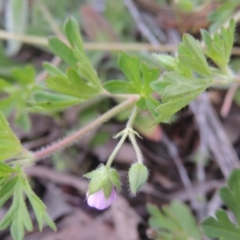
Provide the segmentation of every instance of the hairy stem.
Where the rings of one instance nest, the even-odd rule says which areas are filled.
[[[62,140],[56,142],[51,145],[33,153],[33,157],[34,161],[36,161],[44,158],[49,156],[57,151],[58,151],[72,144],[78,139],[98,126],[108,120],[114,116],[118,113],[135,104],[135,102],[139,99],[136,97],[132,97],[113,108],[104,114],[102,115],[94,121],[76,132]]]
[[[141,151],[137,143],[134,132],[130,132],[129,134],[129,138],[132,144],[136,154],[138,163],[142,164],[143,162],[143,156]]]
[[[106,166],[108,169],[110,168],[113,161],[116,155],[122,146],[125,140],[130,133],[132,131],[128,131],[130,130],[135,119],[137,114],[137,108],[135,105],[134,107],[127,123],[126,128],[120,133],[124,133],[123,134],[120,140],[112,153],[108,159]]]

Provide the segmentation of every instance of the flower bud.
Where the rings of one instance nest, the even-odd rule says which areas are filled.
[[[98,209],[104,209],[109,206],[116,197],[116,193],[115,188],[120,191],[121,185],[121,184],[118,172],[114,169],[113,168],[109,169],[105,165],[101,165],[100,167],[93,171],[83,176],[90,179],[91,179],[89,185],[89,190],[87,194],[88,202],[89,206],[92,206]]]
[[[144,165],[140,163],[134,163],[130,168],[128,174],[129,179],[130,189],[132,195],[136,195],[136,194],[141,187],[146,183],[148,176],[148,170],[145,165]]]
[[[105,208],[109,207],[116,197],[116,192],[114,188],[112,188],[110,194],[108,198],[106,198],[104,193],[103,189],[100,190],[91,195],[88,194],[90,193],[87,193],[87,201],[88,205],[97,209],[100,210],[107,209]]]

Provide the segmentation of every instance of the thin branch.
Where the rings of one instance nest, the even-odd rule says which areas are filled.
[[[177,50],[177,46],[173,44],[164,44],[154,45],[146,43],[118,43],[120,42],[112,43],[107,43],[109,42],[103,43],[85,42],[84,45],[84,50],[99,51],[141,51],[160,52],[164,52],[173,53]],[[48,38],[39,36],[20,34],[12,33],[2,30],[0,30],[0,39],[4,40],[8,40],[10,39],[20,41],[27,44],[33,45],[48,46]],[[240,56],[240,47],[233,47],[232,51],[232,55]],[[65,38],[60,40],[66,42]]]
[[[40,2],[38,2],[39,6],[40,9],[48,23],[49,23],[50,27],[56,36],[60,37],[61,38],[65,38],[65,37],[55,20],[52,16],[45,4],[44,4]]]
[[[147,39],[154,45],[159,45],[159,41],[158,40],[149,29],[145,24],[141,16],[141,15],[138,10],[134,4],[131,0],[125,0],[124,2],[126,6],[131,14],[134,20],[137,25],[138,28],[141,32],[146,38]]]
[[[220,112],[222,117],[227,117],[228,114],[231,108],[233,99],[239,87],[238,83],[236,86],[236,84],[231,86],[230,87],[227,92],[223,102],[223,104],[221,108],[221,112]]]
[[[45,147],[42,149],[38,151],[33,153],[33,157],[34,161],[36,161],[45,158],[49,156],[55,152],[60,150],[72,144],[81,137],[92,130],[100,125],[114,116],[118,113],[124,110],[133,105],[138,99],[137,97],[133,97],[123,102],[102,115],[91,123],[84,127],[78,131],[67,137],[62,140],[56,142],[49,146]]]

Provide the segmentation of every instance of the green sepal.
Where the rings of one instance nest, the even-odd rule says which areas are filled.
[[[109,171],[109,176],[111,181],[114,186],[119,192],[121,189],[121,183],[119,174],[115,169],[111,168]]]
[[[116,187],[117,191],[121,189],[121,185],[120,178],[118,172],[114,169],[113,168],[109,169],[104,165],[101,165],[100,167],[84,175],[84,177],[91,179],[89,185],[89,195],[93,194],[98,191],[102,189],[103,189],[105,197],[107,198],[110,196],[113,186]]]
[[[91,195],[95,193],[104,187],[105,185],[109,181],[106,167],[105,166],[99,167],[101,168],[96,169],[91,178],[88,189],[89,189],[89,195]]]
[[[132,195],[136,195],[136,194],[139,190],[146,182],[148,178],[148,170],[145,165],[144,165],[140,163],[134,163],[130,168],[128,174],[130,189]]]
[[[111,181],[106,181],[103,187],[103,190],[105,198],[108,199],[111,194],[113,187],[113,185]]]

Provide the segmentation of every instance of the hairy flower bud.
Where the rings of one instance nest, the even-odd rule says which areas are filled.
[[[145,165],[144,165],[140,163],[134,163],[130,168],[128,174],[129,179],[130,189],[132,195],[136,195],[136,194],[142,186],[146,183],[148,176],[148,170]]]
[[[95,208],[99,210],[103,210],[110,206],[112,202],[113,202],[117,195],[116,196],[116,192],[114,188],[112,188],[111,192],[108,198],[106,198],[104,193],[103,189],[100,190],[91,195],[90,196],[88,192],[87,195],[87,201],[88,205]]]
[[[114,169],[112,168],[108,169],[105,165],[101,165],[100,167],[93,171],[85,175],[84,176],[90,179],[91,179],[89,185],[89,190],[87,194],[88,202],[89,206],[92,206],[98,209],[104,209],[110,205],[115,198],[116,197],[116,193],[115,189],[120,190],[121,186],[121,184],[118,172]]]

